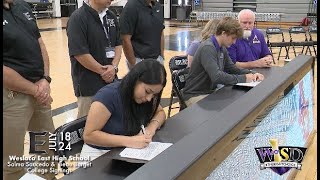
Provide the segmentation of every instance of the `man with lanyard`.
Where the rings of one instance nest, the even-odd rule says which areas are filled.
[[[137,63],[149,58],[154,59],[158,61],[163,64],[164,58],[164,33],[163,35],[164,23],[162,9],[158,1],[152,0],[129,0],[125,6],[120,16],[120,23],[124,54],[125,54],[127,61],[128,68],[130,69]]]
[[[271,63],[273,62],[273,58],[265,40],[263,33],[259,29],[254,28],[255,16],[254,12],[248,9],[244,9],[239,12],[238,16],[238,20],[240,24],[244,31],[242,38],[237,39],[236,43],[228,48],[229,55],[234,63],[239,67],[244,68],[256,68],[271,67]]]
[[[82,7],[73,12],[68,21],[67,30],[69,53],[71,61],[72,78],[75,94],[77,98],[78,108],[78,118],[86,116],[92,102],[92,96],[101,88],[117,79],[116,73],[118,72],[118,66],[121,56],[122,51],[119,26],[116,15],[111,11],[108,10],[112,0],[90,0],[85,3],[84,2]]]
[[[24,157],[24,143],[26,131],[41,132],[46,133],[45,138],[37,137],[38,142],[48,142],[40,146],[37,146],[37,151],[45,151],[45,153],[41,153],[35,156],[41,155],[47,158],[53,156],[53,151],[49,150],[48,141],[49,132],[53,133],[55,129],[53,124],[51,106],[52,100],[50,86],[51,79],[49,76],[49,57],[47,53],[45,45],[42,39],[34,16],[30,7],[25,1],[19,0],[3,0],[3,76],[3,136],[3,178],[7,180],[16,180],[22,177],[26,172],[27,168],[20,166],[8,165],[14,163],[26,163],[26,161],[18,161],[10,160],[10,156],[20,158]],[[49,168],[40,167],[38,170],[48,171],[44,174],[36,173],[46,179],[55,179],[55,174],[49,172]],[[52,161],[46,161],[45,163],[55,163]],[[29,169],[36,170],[29,166]],[[30,149],[30,153],[35,153]],[[43,163],[43,161],[33,163]],[[51,168],[55,168],[56,164]]]
[[[192,64],[189,71],[185,86],[182,92],[184,100],[186,101],[186,105],[189,106],[204,98],[215,91],[219,84],[226,85],[233,85],[237,83],[240,83],[256,81],[260,81],[264,79],[263,75],[247,69],[237,68],[228,55],[226,48],[233,44],[237,38],[242,36],[242,30],[238,22],[230,17],[224,17],[217,25],[216,33],[206,40],[202,41],[194,56]]]

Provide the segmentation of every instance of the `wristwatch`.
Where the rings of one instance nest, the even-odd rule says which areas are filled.
[[[42,78],[44,79],[50,84],[52,80],[50,76],[43,76]]]
[[[115,73],[119,72],[118,71],[118,66],[117,65],[113,65],[114,70],[115,68]]]

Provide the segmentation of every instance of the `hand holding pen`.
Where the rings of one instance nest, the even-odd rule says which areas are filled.
[[[262,74],[258,73],[255,73],[253,74],[250,73],[246,74],[246,82],[248,83],[257,81],[261,81],[265,78],[264,77]]]
[[[259,73],[255,73],[254,76],[254,81],[260,81],[264,80],[264,75],[263,75]]]
[[[129,143],[126,147],[135,148],[144,148],[148,146],[151,141],[152,140],[150,135],[148,135],[146,130],[144,126],[142,125],[141,124],[141,129],[140,133],[136,134],[138,135],[131,136],[131,139]]]

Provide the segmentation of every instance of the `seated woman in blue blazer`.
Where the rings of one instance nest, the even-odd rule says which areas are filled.
[[[145,148],[152,140],[152,138],[156,131],[164,123],[166,116],[163,109],[160,104],[162,92],[166,84],[166,72],[164,66],[155,60],[147,59],[134,66],[131,70],[122,80],[105,86],[98,91],[90,108],[84,130],[83,138],[85,143],[82,149],[80,157],[88,157],[92,160],[107,152],[114,147]],[[145,135],[142,131],[142,124],[145,128]]]

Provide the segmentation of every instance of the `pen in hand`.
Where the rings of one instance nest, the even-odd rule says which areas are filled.
[[[146,131],[144,125],[141,125],[142,132],[145,136],[146,135]]]
[[[259,78],[257,74],[254,74],[253,82],[259,81]]]

